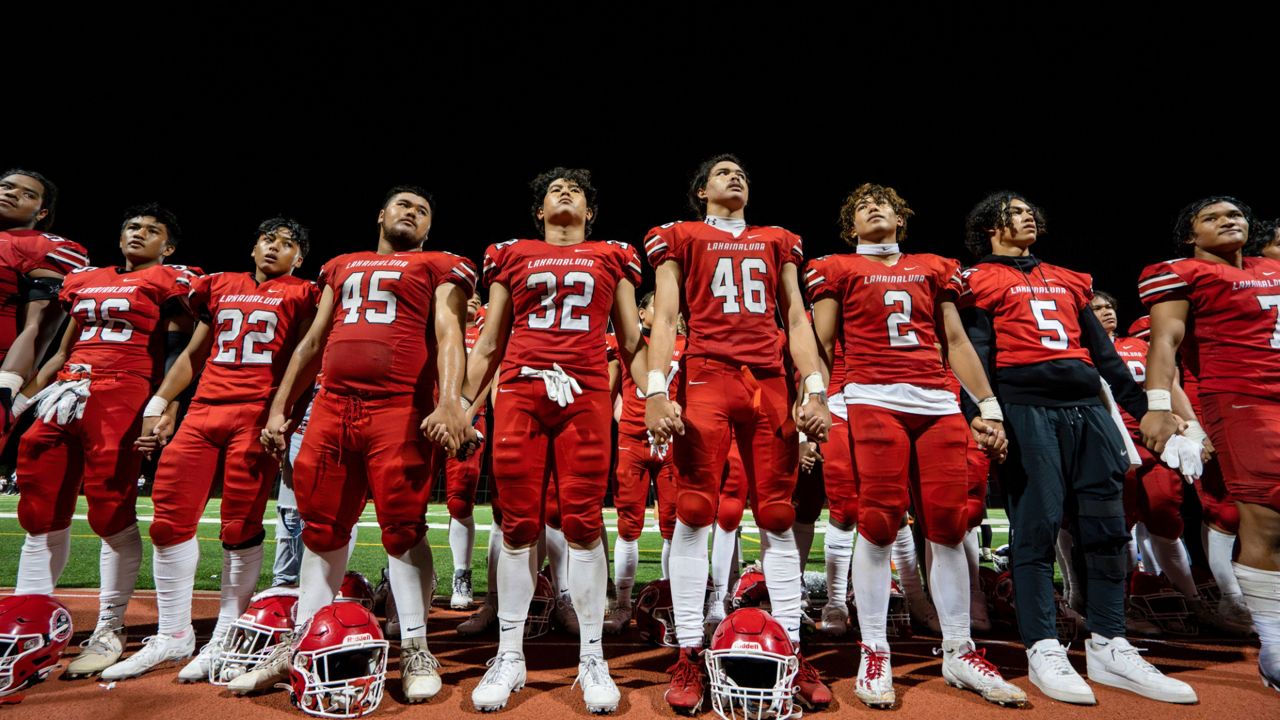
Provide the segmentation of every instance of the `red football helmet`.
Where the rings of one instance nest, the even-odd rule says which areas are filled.
[[[758,565],[752,564],[744,569],[734,587],[731,597],[731,605],[734,610],[747,607],[758,607],[767,610],[771,609],[771,605],[764,573]]]
[[[534,594],[531,600],[524,630],[524,638],[534,638],[542,636],[550,630],[552,613],[556,605],[556,597],[551,580],[545,572],[540,572],[536,574]]]
[[[1012,573],[1008,571],[999,572],[982,566],[979,570],[979,580],[980,586],[987,599],[992,620],[1007,626],[1012,626],[1016,624],[1015,599],[1013,591]]]
[[[1195,635],[1198,631],[1184,596],[1174,588],[1167,578],[1161,575],[1136,571],[1131,574],[1129,582],[1128,612],[1152,624],[1162,632],[1179,635]]]
[[[342,582],[334,602],[355,602],[372,611],[374,604],[374,587],[362,573],[355,571],[346,571]]]
[[[254,596],[243,614],[233,622],[210,665],[209,682],[215,685],[226,685],[267,657],[282,640],[283,635],[294,630],[299,590],[286,588],[272,588]]]
[[[704,656],[708,671],[713,709],[724,720],[762,720],[766,718],[785,720],[794,714],[795,679],[800,665],[795,650],[783,627],[765,611],[758,608],[743,608],[734,611],[719,625]]]
[[[635,616],[636,624],[642,638],[658,645],[673,647],[678,647],[675,628],[673,602],[669,579],[660,579],[649,582],[641,590],[635,603]]]
[[[356,602],[335,602],[319,610],[307,624],[294,646],[294,656],[289,676],[291,696],[294,703],[307,714],[327,718],[357,718],[372,712],[379,706],[384,692],[388,646],[376,617],[366,608]]]
[[[54,669],[73,634],[72,617],[63,604],[48,595],[31,594],[9,596],[0,601],[0,697],[11,695],[45,679]]]

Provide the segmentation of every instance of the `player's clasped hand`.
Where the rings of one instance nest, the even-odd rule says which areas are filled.
[[[421,422],[420,429],[428,439],[444,448],[448,454],[454,455],[468,438],[470,434],[465,412],[457,402],[442,402]]]
[[[824,402],[814,395],[810,395],[805,403],[795,410],[795,421],[800,432],[817,442],[827,441],[831,422],[830,413]]]
[[[671,400],[664,394],[655,394],[646,400],[645,420],[647,428],[652,435],[652,442],[661,445],[666,444],[675,434],[684,435],[684,427],[681,417],[681,409],[678,403]]]
[[[1008,458],[1008,440],[1001,422],[992,420],[985,420],[980,417],[975,417],[971,424],[971,428],[975,442],[992,457],[1002,463]]]
[[[172,437],[174,431],[172,419],[166,415],[144,417],[139,437],[134,441],[135,449],[149,459],[166,445]]]
[[[1162,454],[1169,437],[1181,433],[1187,429],[1187,423],[1174,413],[1166,411],[1149,411],[1143,417],[1140,424],[1140,429],[1145,446],[1158,455]]]
[[[263,446],[276,457],[282,458],[288,448],[288,439],[287,432],[292,422],[282,414],[272,416],[261,432],[260,441]]]

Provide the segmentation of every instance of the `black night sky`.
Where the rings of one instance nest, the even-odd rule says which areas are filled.
[[[8,98],[0,128],[0,165],[30,166],[52,176],[63,188],[55,231],[88,245],[97,265],[113,264],[119,215],[128,204],[155,198],[177,209],[187,237],[173,261],[219,270],[246,269],[256,223],[273,213],[293,214],[313,229],[313,250],[302,273],[310,277],[330,255],[375,246],[375,216],[384,190],[397,182],[417,182],[434,191],[439,206],[429,245],[478,258],[488,243],[534,234],[527,183],[535,173],[558,164],[592,169],[602,205],[595,236],[638,243],[647,227],[689,216],[684,199],[689,175],[703,157],[728,150],[742,156],[752,177],[750,222],[784,225],[804,236],[810,257],[839,250],[837,211],[846,192],[865,180],[895,185],[913,205],[909,247],[967,259],[960,238],[966,211],[989,190],[1016,188],[1044,207],[1050,226],[1037,255],[1095,275],[1096,286],[1120,295],[1122,326],[1138,314],[1133,286],[1142,265],[1170,256],[1170,227],[1177,209],[1197,196],[1223,192],[1243,197],[1263,218],[1280,215],[1271,169],[1277,161],[1271,25],[1217,3],[1185,16],[1166,9],[1071,3],[1032,11],[1023,2],[845,5],[838,14],[804,4],[687,3],[673,11],[642,3],[545,3],[514,9],[488,4],[258,3],[143,10],[67,8],[29,19],[7,6],[1,83]]]

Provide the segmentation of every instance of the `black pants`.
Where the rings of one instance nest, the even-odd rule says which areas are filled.
[[[1127,567],[1126,543],[1129,537],[1125,527],[1122,494],[1128,463],[1120,433],[1105,408],[1099,405],[1059,408],[1006,403],[1004,407],[1005,425],[1010,441],[1009,459],[998,468],[1006,498],[1010,522],[1012,567],[1018,623],[1023,643],[1028,647],[1040,640],[1056,637],[1056,607],[1052,582],[1056,538],[1065,513],[1078,546],[1085,556],[1087,584],[1087,618],[1091,630],[1109,638],[1124,635],[1124,585]]]

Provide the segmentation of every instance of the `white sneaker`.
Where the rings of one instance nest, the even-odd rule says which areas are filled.
[[[944,640],[942,649],[943,659],[942,674],[948,685],[977,692],[987,701],[1004,706],[1021,707],[1027,703],[1026,692],[1005,680],[994,665],[985,658],[985,650],[979,651],[971,640]]]
[[[268,656],[248,671],[232,679],[227,686],[232,693],[240,695],[272,688],[277,683],[286,682],[291,664],[293,654],[292,647],[295,639],[292,633],[286,633],[281,636],[279,643]]]
[[[195,632],[189,625],[181,638],[166,634],[157,634],[143,639],[143,648],[123,661],[118,662],[103,670],[100,677],[104,680],[110,681],[136,677],[160,666],[170,664],[190,657],[195,652]]]
[[[473,605],[472,573],[470,569],[461,571],[455,571],[452,593],[450,604],[451,609],[463,610],[468,609]]]
[[[603,631],[608,634],[618,634],[629,628],[632,615],[632,607],[615,604],[616,605],[606,613],[603,626]]]
[[[987,603],[985,594],[979,591],[971,593],[970,620],[971,630],[975,632],[989,632],[992,628],[991,622],[989,617]]]
[[[1088,673],[1090,680],[1106,685],[1130,691],[1148,698],[1171,703],[1188,704],[1199,702],[1196,693],[1187,683],[1166,676],[1139,655],[1141,651],[1133,646],[1123,637],[1103,639],[1096,635],[1085,642]]]
[[[507,703],[511,693],[520,691],[524,686],[526,679],[525,661],[522,655],[514,652],[501,653],[486,664],[489,668],[478,685],[472,693],[472,703],[479,712],[491,712],[502,709]]]
[[[848,633],[850,617],[847,606],[840,602],[828,602],[823,608],[820,622],[818,628],[823,634],[833,637],[840,637]]]
[[[620,699],[620,693],[610,676],[607,662],[602,657],[590,656],[580,662],[575,685],[581,685],[587,710],[593,714],[613,713],[617,709]]]
[[[579,635],[579,624],[575,609],[570,595],[566,593],[560,597],[553,612],[553,618],[558,626],[565,631],[574,635]]]
[[[855,696],[867,706],[880,709],[891,708],[896,700],[895,692],[892,683],[892,671],[888,644],[879,644],[875,647],[860,642],[862,650],[855,686]]]
[[[1261,649],[1259,656],[1259,673],[1265,687],[1280,691],[1280,647],[1272,645],[1264,645]]]
[[[183,683],[208,682],[212,664],[222,649],[222,637],[214,637],[202,647],[195,657],[178,672],[178,682]]]
[[[66,676],[70,678],[82,677],[99,673],[116,663],[123,653],[125,633],[123,625],[104,625],[98,627],[89,638],[81,643],[81,651],[68,666]]]
[[[402,688],[407,702],[412,704],[428,700],[436,696],[442,688],[442,682],[439,672],[440,663],[428,650],[425,638],[416,638],[402,641],[400,659]]]
[[[476,635],[484,632],[493,626],[497,620],[497,604],[495,598],[491,598],[467,619],[457,626],[456,631],[462,635]]]
[[[1048,697],[1063,702],[1086,705],[1096,704],[1096,699],[1088,685],[1073,668],[1068,658],[1066,649],[1055,637],[1039,641],[1027,650],[1030,682]]]

